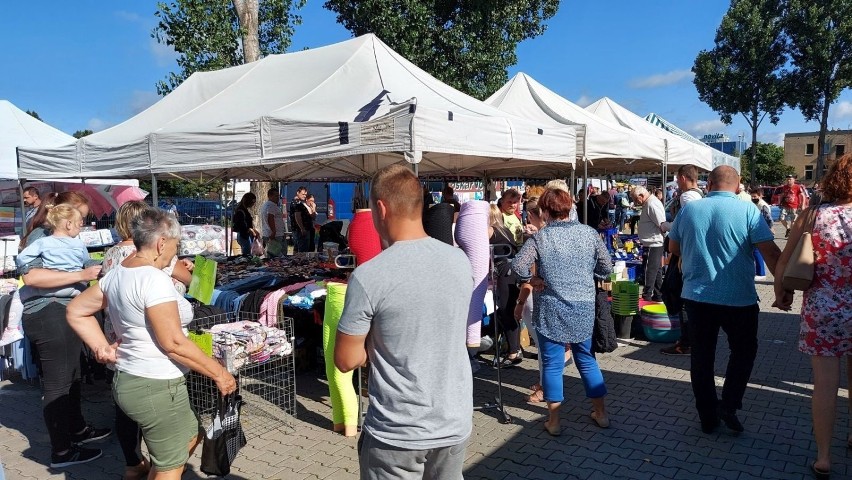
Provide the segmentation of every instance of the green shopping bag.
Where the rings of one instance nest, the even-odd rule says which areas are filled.
[[[212,300],[212,296],[215,285],[218,263],[199,255],[195,257],[191,282],[187,293],[192,297],[206,305],[210,304]]]

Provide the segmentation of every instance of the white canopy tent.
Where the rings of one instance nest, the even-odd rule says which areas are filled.
[[[641,117],[608,98],[604,97],[585,108],[586,110],[604,119],[621,125],[634,131],[664,139],[667,145],[667,167],[673,167],[691,164],[703,170],[709,171],[713,168],[711,148],[705,145],[697,145],[674,134],[650,124]]]
[[[689,141],[703,146],[707,146],[706,144],[670,122],[654,113],[650,113],[644,117],[646,121],[652,124]],[[726,165],[735,168],[737,172],[740,172],[740,159],[708,146],[711,150],[713,165],[714,168],[721,165]]]
[[[20,176],[48,178],[67,175],[120,177],[167,176],[198,172],[253,180],[362,179],[386,164],[404,162],[414,164],[421,175],[456,177],[500,176],[511,170],[512,174],[566,175],[575,162],[575,128],[533,122],[510,115],[445,85],[399,55],[373,35],[366,35],[336,44],[288,54],[270,56],[253,63],[212,72],[194,74],[170,94],[146,110],[117,126],[56,148],[19,148]]]
[[[69,144],[75,141],[73,137],[35,118],[23,111],[7,100],[0,100],[0,180],[18,181],[18,170],[16,149],[20,147],[29,148],[51,148]],[[102,181],[93,179],[87,181],[93,183],[118,184],[132,186],[138,186],[138,180],[108,180]],[[79,183],[79,179],[62,178],[68,176],[66,172],[65,176],[53,177],[55,181]],[[42,179],[42,176],[33,176],[32,179]],[[12,188],[10,185],[5,185],[0,188]]]
[[[485,102],[490,104],[505,112],[537,122],[556,125],[571,125],[577,127],[577,158],[589,160],[589,170],[596,174],[611,172],[645,172],[660,169],[666,155],[666,141],[658,136],[646,135],[603,119],[583,109],[545,87],[525,73],[518,73]]]

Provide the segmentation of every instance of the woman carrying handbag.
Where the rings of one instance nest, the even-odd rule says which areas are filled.
[[[793,290],[800,289],[804,291],[798,349],[811,357],[814,389],[812,404],[814,433],[817,446],[817,458],[811,465],[814,475],[821,479],[829,478],[831,465],[830,447],[835,417],[838,387],[840,383],[841,359],[845,357],[848,379],[852,384],[852,153],[843,156],[832,166],[824,180],[824,200],[822,204],[811,208],[793,224],[786,247],[777,264],[775,275],[775,306],[786,311],[792,310]],[[847,448],[852,448],[852,435],[847,431]]]

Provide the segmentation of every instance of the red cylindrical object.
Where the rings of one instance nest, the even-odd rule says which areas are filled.
[[[380,237],[373,224],[371,213],[370,209],[361,209],[356,211],[348,230],[348,236],[349,248],[355,256],[357,265],[362,265],[377,255],[382,252]]]

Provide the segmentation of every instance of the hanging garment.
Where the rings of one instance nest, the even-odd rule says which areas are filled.
[[[382,249],[379,235],[374,226],[372,219],[371,210],[356,210],[348,231],[348,237],[350,250],[356,257],[357,265],[362,265],[380,253]]]
[[[481,335],[481,310],[488,284],[488,276],[490,265],[490,254],[488,230],[490,206],[488,202],[475,200],[463,203],[456,223],[455,238],[456,242],[466,254],[471,264],[473,273],[474,289],[469,309],[467,335],[467,346],[472,347],[479,346]]]

